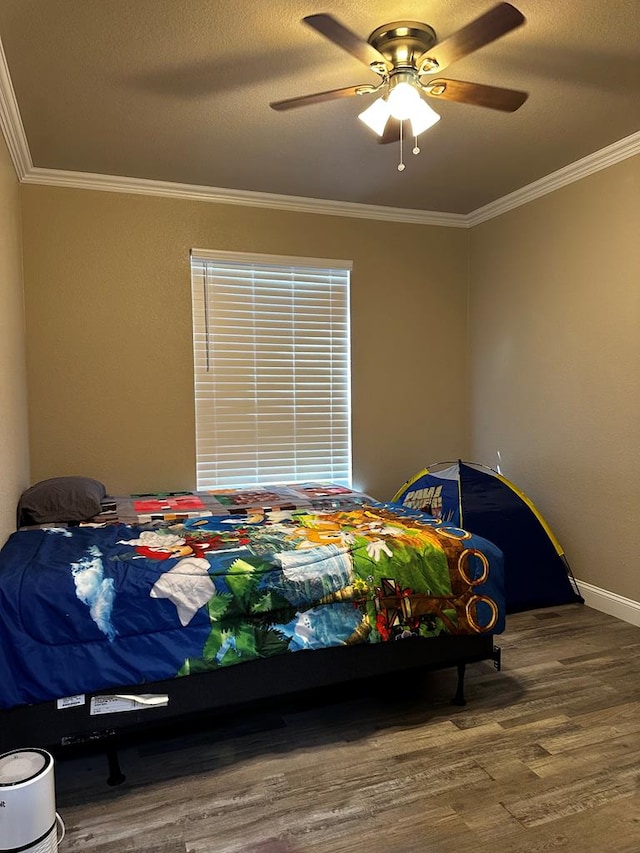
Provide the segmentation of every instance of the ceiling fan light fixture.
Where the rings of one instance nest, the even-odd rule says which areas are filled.
[[[379,136],[383,134],[385,127],[390,115],[389,106],[387,102],[384,98],[380,97],[375,101],[357,117],[374,132]]]

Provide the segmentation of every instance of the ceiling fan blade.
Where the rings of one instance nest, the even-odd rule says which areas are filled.
[[[435,60],[436,66],[431,68],[425,67],[421,73],[435,73],[514,29],[524,23],[525,19],[521,12],[509,3],[504,2],[497,5],[470,23],[428,50],[418,58],[416,65],[420,69],[422,65]]]
[[[431,97],[455,101],[508,112],[514,112],[528,99],[528,93],[520,91],[468,82],[438,78],[429,82],[425,93]]]
[[[375,65],[391,71],[391,65],[379,51],[366,41],[347,28],[331,15],[324,13],[303,17],[303,22],[349,53],[368,67]]]
[[[387,122],[383,134],[377,140],[379,144],[386,144],[398,142],[400,138],[400,121],[392,117],[390,117]]]
[[[360,94],[365,94],[375,90],[374,86],[359,85],[321,92],[270,103],[271,108],[278,111],[282,111],[312,104]]]

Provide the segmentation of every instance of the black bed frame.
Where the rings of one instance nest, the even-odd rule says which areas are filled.
[[[44,747],[55,752],[63,748],[81,745],[105,748],[109,766],[108,784],[116,785],[125,780],[119,765],[117,747],[119,737],[168,725],[210,712],[213,723],[216,712],[289,694],[376,677],[413,669],[434,670],[457,666],[458,674],[457,687],[453,700],[454,704],[465,705],[464,678],[466,664],[492,659],[495,667],[500,670],[500,649],[494,645],[493,635],[444,635],[428,639],[416,638],[371,645],[367,644],[299,652],[252,661],[204,673],[134,686],[116,687],[85,695],[85,704],[59,709],[55,701],[20,707],[0,712],[0,753],[17,748]],[[92,716],[89,711],[91,697],[119,693],[167,693],[170,702],[166,705],[130,711]]]

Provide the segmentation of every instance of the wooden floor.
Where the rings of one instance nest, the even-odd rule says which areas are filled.
[[[120,755],[127,782],[113,789],[105,784],[106,762],[99,754],[56,760],[57,807],[68,829],[60,850],[94,853],[288,853],[362,851],[369,853],[565,853],[640,853],[640,629],[578,604],[510,616],[506,633],[498,639],[503,650],[503,670],[497,673],[488,662],[468,668],[466,708],[451,706],[455,672],[393,678],[322,696],[300,697],[221,720],[215,729],[195,729],[129,746]]]

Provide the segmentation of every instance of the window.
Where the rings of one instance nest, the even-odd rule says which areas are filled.
[[[351,486],[349,286],[351,262],[316,260],[191,250],[197,461],[198,489],[323,480]]]

